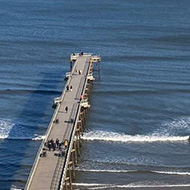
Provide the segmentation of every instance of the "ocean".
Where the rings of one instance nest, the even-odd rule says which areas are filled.
[[[167,187],[173,189],[190,188],[190,144],[188,140],[190,133],[190,32],[190,2],[186,0],[162,0],[158,1],[146,0],[84,0],[80,1],[74,0],[69,1],[59,0],[0,0],[0,121],[0,190],[7,190],[13,187],[23,189],[39,147],[53,114],[52,103],[54,98],[60,96],[65,84],[64,78],[69,69],[69,55],[74,52],[82,52],[101,54],[102,58],[101,69],[101,78],[94,81],[90,101],[91,107],[88,113],[82,144],[82,152],[77,169],[77,177],[74,183],[74,189],[144,189],[155,189]]]

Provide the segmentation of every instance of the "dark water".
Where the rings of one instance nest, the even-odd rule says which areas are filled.
[[[69,68],[69,55],[73,52],[88,52],[99,53],[103,56],[101,80],[95,80],[91,100],[91,109],[88,114],[83,143],[82,153],[77,171],[76,189],[127,189],[131,187],[158,186],[162,185],[169,186],[184,186],[190,184],[190,145],[187,140],[190,130],[190,80],[189,76],[190,68],[190,2],[186,0],[163,0],[159,1],[143,0],[105,0],[89,1],[32,0],[0,0],[0,9],[0,114],[0,190],[9,189],[13,185],[24,187],[42,137],[45,133],[53,112],[51,108],[53,98],[59,96],[65,83],[63,79]]]

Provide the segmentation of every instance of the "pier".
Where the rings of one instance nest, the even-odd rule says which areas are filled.
[[[96,70],[100,76],[100,68],[101,56],[87,53],[73,53],[70,57],[70,72],[66,73],[67,82],[62,94],[60,97],[54,99],[54,103],[52,107],[55,109],[54,113],[46,133],[46,137],[42,142],[38,152],[29,176],[24,190],[68,190],[72,189],[72,183],[76,176],[75,172],[75,168],[78,162],[78,158],[80,154],[81,140],[81,136],[84,130],[85,118],[86,113],[88,108],[90,108],[89,99],[92,82],[95,79],[93,74]],[[52,142],[52,138],[55,142],[56,138],[60,141],[58,143]]]

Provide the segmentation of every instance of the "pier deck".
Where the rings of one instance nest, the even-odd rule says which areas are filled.
[[[46,137],[42,143],[26,185],[25,190],[44,190],[53,189],[71,189],[71,174],[67,175],[69,166],[68,165],[70,160],[74,162],[71,158],[71,152],[73,148],[76,153],[76,151],[73,147],[74,139],[79,138],[75,135],[79,121],[79,117],[81,110],[81,103],[80,99],[81,95],[85,96],[85,91],[87,87],[88,79],[89,76],[92,76],[93,72],[93,64],[92,54],[86,54],[82,55],[76,54],[75,59],[73,59],[75,63],[70,74],[70,76],[66,85],[72,86],[72,90],[65,89],[62,94],[47,132]],[[45,149],[44,143],[52,139],[56,139],[58,138],[61,143],[65,140],[68,140],[68,145],[67,150],[63,156],[59,156],[60,150],[56,149],[55,151],[51,150],[51,151]],[[46,152],[46,155],[41,157],[42,152]],[[70,186],[67,186],[67,180],[69,181]],[[64,110],[68,106],[68,111]]]

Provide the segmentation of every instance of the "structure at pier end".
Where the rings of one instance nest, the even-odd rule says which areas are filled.
[[[75,172],[75,168],[78,162],[78,156],[80,155],[81,139],[81,135],[83,134],[85,121],[85,116],[88,108],[90,108],[89,99],[90,94],[92,85],[92,81],[95,80],[94,76],[94,72],[97,71],[100,78],[100,68],[101,56],[82,52],[83,53],[75,53],[71,54],[70,59],[70,71],[66,75],[67,79],[66,85],[61,96],[54,99],[54,103],[52,107],[55,109],[53,116],[46,133],[46,138],[42,142],[32,168],[25,187],[25,190],[68,190],[72,189],[72,182],[76,176]]]

